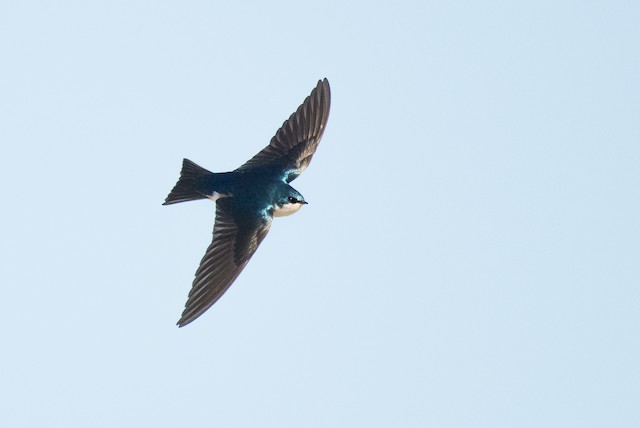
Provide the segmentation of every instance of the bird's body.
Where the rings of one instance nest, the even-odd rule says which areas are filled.
[[[165,201],[164,205],[207,198],[216,202],[217,209],[212,242],[205,254],[198,269],[182,317],[177,323],[181,327],[191,322],[203,313],[220,298],[238,276],[268,232],[273,218],[293,214],[307,203],[302,195],[288,184],[306,169],[317,147],[326,125],[330,103],[330,91],[328,81],[323,79],[297,110],[280,128],[267,147],[235,171],[222,173],[213,173],[184,158],[180,179]]]

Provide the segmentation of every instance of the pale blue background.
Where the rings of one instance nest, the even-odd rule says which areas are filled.
[[[0,118],[2,214],[0,427],[640,427],[640,119],[640,5],[635,1],[451,2],[217,2],[117,1],[37,2],[4,0],[0,5]],[[234,169],[259,151],[315,85],[325,75],[332,82],[333,104],[327,131],[309,170],[293,184],[311,203],[295,216],[276,220],[269,235],[246,270],[220,302],[188,328],[176,328],[197,264],[210,240],[215,208],[208,200],[168,207],[160,206],[178,176],[183,156],[217,172]]]

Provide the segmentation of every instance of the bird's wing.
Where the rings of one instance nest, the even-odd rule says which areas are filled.
[[[195,275],[194,281],[181,317],[177,324],[182,327],[190,323],[202,314],[218,300],[228,289],[244,268],[268,232],[273,218],[268,214],[261,215],[243,210],[234,203],[233,197],[225,197],[217,201],[216,219],[213,232],[213,240],[206,252]]]
[[[330,108],[330,89],[328,79],[322,79],[311,93],[291,116],[283,124],[271,140],[269,145],[240,167],[237,171],[245,170],[263,166],[280,167],[284,172],[284,181],[290,182],[302,173],[308,166],[316,150],[326,126]]]

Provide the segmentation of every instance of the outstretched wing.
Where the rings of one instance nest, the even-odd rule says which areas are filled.
[[[225,197],[217,201],[216,218],[213,233],[213,240],[206,252],[195,275],[194,281],[181,317],[177,324],[181,328],[196,319],[215,303],[228,289],[244,268],[269,230],[273,218],[267,214],[261,217],[255,213],[244,211],[239,207],[234,205],[234,197]]]
[[[287,183],[292,181],[307,168],[317,148],[327,123],[330,107],[330,89],[328,80],[325,78],[318,83],[311,93],[291,116],[283,124],[271,140],[269,145],[240,167],[238,171],[265,166],[280,167],[284,172],[284,178]]]

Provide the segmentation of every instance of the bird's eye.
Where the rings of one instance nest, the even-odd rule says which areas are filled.
[[[290,196],[289,198],[288,196],[288,201],[291,203],[296,203],[299,201],[294,197]]]

